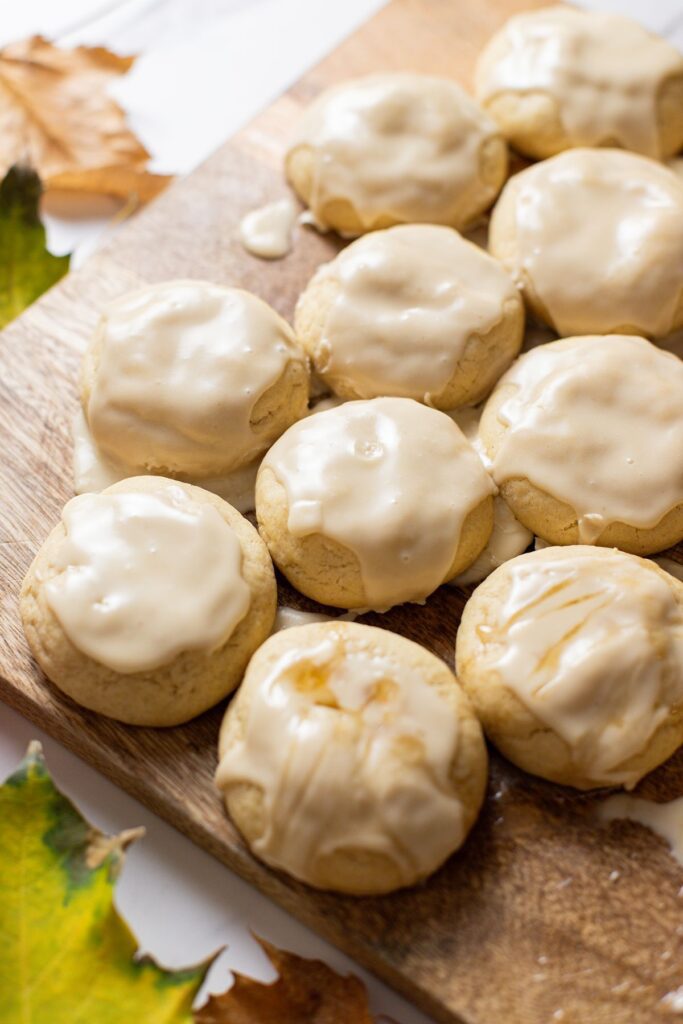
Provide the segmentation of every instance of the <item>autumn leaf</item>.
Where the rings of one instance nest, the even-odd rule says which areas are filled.
[[[353,975],[341,976],[321,961],[306,959],[274,947],[262,939],[257,939],[280,975],[275,982],[267,985],[236,973],[233,986],[227,993],[211,997],[207,1004],[196,1013],[196,1024],[374,1024],[368,1005],[367,992],[362,982]]]
[[[150,155],[126,125],[124,112],[106,91],[110,82],[130,70],[135,58],[118,56],[101,47],[62,50],[40,36],[13,43],[0,50],[0,175],[17,162],[27,162],[36,169],[46,189],[93,192],[125,197],[135,195],[143,201],[153,197],[168,183],[168,177],[149,173],[146,168]]]
[[[45,230],[40,219],[38,207],[42,189],[38,176],[31,168],[16,165],[10,169],[0,184],[0,328],[10,321],[64,275],[68,271],[70,256],[57,257],[47,251],[45,241]]]
[[[17,771],[0,788],[0,1020],[5,1024],[188,1024],[192,1021],[191,1005],[207,971],[207,964],[180,971],[165,971],[148,957],[135,958],[136,940],[114,906],[114,883],[122,865],[125,848],[139,831],[109,838],[87,823],[71,802],[56,789],[48,773],[39,744],[33,743]]]

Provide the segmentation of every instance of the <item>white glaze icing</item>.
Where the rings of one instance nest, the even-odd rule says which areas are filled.
[[[280,379],[290,361],[304,359],[290,328],[266,303],[246,292],[199,281],[175,281],[151,286],[125,296],[109,307],[98,328],[99,356],[94,382],[85,414],[96,445],[106,458],[144,471],[151,469],[200,477],[226,473],[255,459],[268,444],[254,430],[250,417],[259,398]]]
[[[683,58],[677,49],[665,40],[647,31],[635,21],[617,14],[579,11],[567,5],[522,13],[510,19],[483,51],[477,66],[476,89],[478,99],[486,104],[502,93],[534,94],[543,93],[555,101],[561,124],[571,146],[618,145],[656,159],[662,156],[657,125],[659,91],[668,78],[683,75]]]
[[[283,257],[291,250],[293,229],[297,221],[298,211],[296,204],[289,197],[266,204],[246,214],[240,222],[239,230],[241,243],[247,251],[261,258],[276,259]]]
[[[433,870],[464,838],[463,809],[449,776],[458,743],[458,719],[447,703],[418,673],[378,651],[375,655],[346,644],[342,635],[332,631],[314,645],[297,646],[280,657],[265,676],[248,672],[237,699],[247,708],[243,735],[221,757],[216,779],[219,789],[246,782],[259,788],[263,794],[265,829],[252,845],[255,853],[267,862],[305,880],[315,878],[319,861],[341,852],[368,851],[388,857],[406,883]]]
[[[525,478],[541,490],[570,505],[577,513],[581,543],[594,543],[609,523],[620,522],[635,527],[652,528],[683,499],[683,362],[642,339],[628,335],[566,339],[540,347],[520,357],[499,383],[507,396],[498,410],[498,420],[507,427],[492,456],[492,475],[499,486],[511,479]]]
[[[324,614],[304,611],[286,606],[278,606],[272,634],[294,627],[316,622],[353,622],[370,609],[356,609],[332,616]]]
[[[479,435],[479,424],[483,406],[472,407],[468,406],[450,410],[446,413],[461,430],[476,452],[487,471],[491,469],[491,462],[484,445]]]
[[[286,629],[317,622],[324,622],[333,621],[335,617],[323,614],[308,612],[285,606],[279,606],[277,611],[272,633],[276,633]]]
[[[525,555],[507,564],[507,591],[494,616],[478,629],[480,639],[490,653],[488,665],[535,716],[567,742],[577,768],[597,784],[634,786],[643,772],[626,761],[642,752],[658,727],[683,700],[683,614],[672,589],[653,566],[621,552],[604,549],[555,547]]]
[[[456,586],[465,586],[480,582],[500,565],[525,551],[531,542],[533,534],[517,520],[507,503],[497,494],[494,499],[494,521],[492,534],[485,548],[472,565],[450,582]],[[481,408],[466,407],[458,410],[452,410],[448,414],[460,428],[479,456],[485,468],[490,471],[491,463],[478,432]]]
[[[505,308],[518,301],[517,290],[501,265],[452,229],[435,225],[402,225],[359,238],[318,271],[313,284],[334,281],[336,294],[326,316],[315,356],[316,371],[333,387],[344,381],[362,398],[391,395],[413,398],[428,403],[451,382],[471,338],[486,335],[503,320]],[[483,368],[476,398],[482,397],[509,364],[514,351],[501,345],[499,360],[493,359]]]
[[[454,561],[464,520],[493,490],[493,483],[460,430],[446,415],[407,399],[385,398],[347,403],[309,417],[290,428],[267,453],[260,470],[270,469],[288,494],[288,529],[297,538],[321,532],[358,556],[368,606],[381,610],[404,601],[422,601],[447,578],[450,565]]]
[[[127,477],[139,475],[133,467],[126,468],[105,457],[96,447],[82,409],[80,407],[72,420],[74,490],[78,494],[98,492]]]
[[[74,489],[77,494],[98,492],[121,480],[138,475],[138,471],[133,467],[124,467],[107,458],[97,449],[81,409],[73,419],[73,434],[74,448],[73,459]],[[221,497],[243,514],[255,510],[255,484],[260,458],[223,476],[191,479],[178,475],[180,481],[194,484]]]
[[[683,1015],[683,984],[676,989],[670,991],[665,994],[659,1002],[669,1013],[676,1015]],[[683,858],[676,858],[681,859],[683,863]]]
[[[255,488],[257,475],[261,460],[257,459],[223,476],[202,478],[196,481],[189,481],[221,497],[242,514],[246,514],[255,510]]]
[[[302,211],[298,218],[298,224],[312,229],[323,235],[329,233],[330,229],[329,227],[318,220],[312,211],[307,209],[307,210]]]
[[[480,165],[482,146],[499,134],[496,125],[453,80],[406,73],[372,75],[348,81],[323,92],[306,111],[288,155],[300,147],[309,149],[313,157],[313,191],[309,204],[317,224],[328,225],[327,208],[336,201],[349,199],[367,231],[387,217],[396,222],[428,222],[461,225],[463,214],[494,199],[497,190],[481,182]],[[474,197],[483,196],[481,204]]]
[[[492,253],[499,257],[517,282],[532,289],[548,315],[552,326],[562,335],[606,333],[625,328],[654,337],[666,336],[676,325],[675,314],[681,300],[683,256],[683,182],[666,167],[633,153],[606,149],[576,149],[533,165],[511,178],[493,215],[490,237]],[[497,232],[498,220],[505,221],[511,203],[513,208],[514,245]]]
[[[46,599],[71,643],[85,655],[121,674],[150,671],[170,663],[178,654],[189,649],[209,653],[224,644],[250,608],[250,590],[242,575],[242,550],[236,534],[214,507],[194,502],[180,485],[164,479],[153,492],[129,491],[81,495],[68,502],[62,516],[65,532],[52,563],[57,572],[44,582]]]
[[[492,535],[484,550],[470,567],[451,581],[456,586],[466,586],[481,582],[500,565],[522,553],[528,548],[533,538],[532,532],[525,528],[516,518],[505,501],[499,495],[494,498],[494,522]]]
[[[620,819],[627,819],[641,824],[666,840],[673,857],[683,865],[683,797],[662,803],[623,794],[618,794],[608,798],[597,807],[596,812],[600,821],[609,822]]]

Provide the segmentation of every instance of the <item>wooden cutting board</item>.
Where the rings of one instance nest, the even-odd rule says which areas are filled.
[[[287,317],[313,269],[339,247],[336,241],[303,231],[292,254],[281,262],[265,263],[247,255],[236,240],[236,228],[242,213],[285,192],[280,167],[283,142],[301,108],[325,85],[370,70],[410,69],[453,76],[468,86],[476,54],[487,37],[514,11],[542,4],[537,0],[394,0],[187,179],[178,181],[156,202],[122,229],[107,249],[63,281],[2,334],[0,380],[0,598],[1,602],[0,695],[279,903],[442,1021],[487,1024],[643,1024],[662,1020],[661,997],[683,983],[683,872],[654,835],[628,822],[597,828],[590,815],[599,797],[583,795],[527,777],[493,754],[489,799],[466,847],[424,886],[387,897],[354,899],[315,892],[263,867],[249,855],[226,818],[212,783],[221,707],[180,728],[156,731],[121,726],[81,710],[47,684],[29,657],[18,618],[16,596],[26,567],[72,493],[69,424],[77,405],[75,382],[80,355],[103,302],[137,284],[173,277],[200,277],[253,289]],[[422,608],[412,606],[367,619],[416,639],[452,664],[455,632],[466,593],[444,587]],[[663,801],[683,793],[683,756],[679,755],[640,786],[640,793]],[[314,607],[281,583],[282,603]]]

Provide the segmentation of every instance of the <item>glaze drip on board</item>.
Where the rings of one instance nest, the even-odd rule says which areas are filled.
[[[265,205],[247,213],[240,222],[239,229],[240,239],[245,249],[253,255],[267,259],[279,259],[288,254],[292,247],[292,237],[298,214],[297,206],[291,198],[285,198]]]
[[[638,823],[648,828],[666,841],[673,857],[683,866],[683,797],[662,803],[629,795],[617,794],[608,798],[597,807],[596,813],[598,818],[605,823],[625,819]],[[683,1011],[683,1000],[680,1010]]]
[[[494,498],[494,520],[492,534],[485,548],[471,566],[452,580],[451,584],[457,586],[468,586],[481,582],[498,566],[524,552],[533,540],[533,533],[522,525],[514,515],[508,504],[500,495],[496,494]],[[479,424],[482,408],[465,407],[461,409],[452,410],[448,414],[460,428],[479,456],[485,468],[490,472],[491,462],[479,435]]]
[[[533,534],[517,520],[506,501],[497,495],[494,500],[494,522],[491,537],[483,551],[471,566],[451,581],[453,585],[468,586],[479,583],[499,566],[527,550],[533,538]]]
[[[140,474],[134,467],[124,467],[103,456],[94,442],[83,413],[80,409],[75,415],[72,426],[74,447],[73,460],[74,488],[76,494],[99,492],[119,481]],[[255,510],[255,484],[260,458],[223,476],[190,478],[180,474],[176,477],[179,481],[199,486],[221,497],[244,515]]]

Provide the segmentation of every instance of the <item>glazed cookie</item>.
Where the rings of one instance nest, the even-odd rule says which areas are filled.
[[[552,544],[584,543],[614,546],[639,554],[649,554],[675,545],[683,535],[683,361],[632,335],[567,338],[531,350],[516,361],[489,398],[480,421],[480,438],[490,459],[492,476],[516,517],[533,532]]]
[[[461,228],[471,223],[493,203],[507,174],[507,147],[494,121],[452,80],[406,73],[374,74],[345,82],[322,93],[305,113],[296,137],[286,155],[286,175],[321,227],[331,228],[349,237],[400,223],[428,222]]]
[[[477,97],[515,148],[533,158],[547,158],[569,148],[591,146],[617,146],[657,159],[665,159],[683,147],[683,55],[673,46],[630,19],[615,14],[586,12],[565,5],[515,15],[490,41],[479,57],[475,78]]]
[[[621,785],[630,788],[667,758],[683,743],[683,585],[653,562],[614,550],[585,547],[551,547],[519,556],[499,568],[480,585],[465,607],[456,644],[456,670],[490,739],[515,765],[547,779],[581,789]]]
[[[256,487],[256,512],[260,531],[278,567],[297,589],[320,603],[339,607],[385,609],[405,601],[421,602],[440,585],[470,565],[488,542],[493,522],[493,483],[461,431],[445,414],[404,398],[381,398],[347,403],[313,415],[290,428],[269,451],[259,469]]]
[[[437,869],[463,843],[480,809],[486,784],[487,758],[480,726],[450,669],[422,647],[386,630],[352,623],[320,623],[292,628],[269,639],[252,658],[243,683],[225,716],[220,735],[217,785],[224,795],[228,812],[257,857],[314,887],[358,895],[383,893],[419,882]]]
[[[450,228],[436,225],[403,225],[370,234],[357,240],[317,271],[298,301],[295,316],[295,330],[322,380],[337,394],[345,398],[409,397],[443,410],[477,402],[487,394],[521,348],[524,326],[523,305],[516,287],[497,261]]]
[[[185,722],[221,700],[238,684],[251,654],[269,634],[275,617],[276,589],[271,560],[255,529],[227,503],[202,489],[160,477],[129,478],[98,494],[81,495],[66,504],[61,521],[48,537],[26,575],[21,594],[21,613],[27,638],[38,664],[55,685],[84,707],[133,725],[168,726]]]
[[[525,169],[509,180],[494,210],[490,223],[489,248],[516,280],[531,311],[562,335],[600,333],[632,333],[661,338],[683,324],[683,182],[667,167],[646,158],[619,150],[575,149]]]
[[[187,280],[151,285],[115,301],[103,316],[83,362],[81,378],[82,405],[87,425],[98,450],[133,475],[142,471],[182,477],[194,481],[230,473],[259,457],[290,424],[305,414],[308,397],[308,372],[305,356],[287,323],[267,304],[250,293],[205,282]]]

